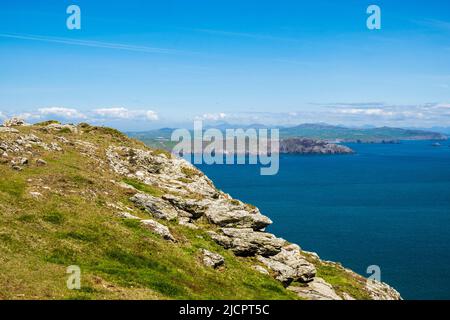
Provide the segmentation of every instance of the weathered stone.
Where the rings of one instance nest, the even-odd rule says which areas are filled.
[[[254,265],[253,268],[254,269],[262,274],[269,275],[269,271],[265,268],[259,265]]]
[[[258,260],[275,272],[275,278],[286,285],[290,284],[293,281],[307,282],[312,281],[315,276],[316,272],[315,266],[302,257],[298,246],[292,244],[282,248],[280,252],[277,254],[268,258],[262,256],[258,256]]]
[[[153,220],[147,219],[149,220],[142,220],[141,222],[144,226],[146,228],[154,233],[159,235],[163,237],[163,239],[175,242],[176,241],[172,234],[170,232],[169,228]]]
[[[47,162],[45,160],[41,159],[37,159],[36,162],[37,165],[39,166],[43,166],[47,165]]]
[[[13,117],[13,118],[5,120],[3,123],[4,128],[5,127],[22,126],[28,125],[24,120],[18,117]]]
[[[171,194],[166,194],[161,197],[169,202],[175,207],[181,210],[185,211],[189,213],[193,219],[197,219],[201,217],[206,211],[210,202],[206,200],[197,200],[186,198],[179,197]]]
[[[147,194],[142,193],[138,193],[129,199],[140,207],[144,209],[156,218],[161,219],[172,220],[177,217],[177,212],[173,206],[169,203],[160,198],[155,197]]]
[[[66,131],[66,130],[72,133],[78,133],[78,129],[75,125],[69,124],[51,123],[41,128],[41,130],[49,132],[50,131],[60,132],[61,131]]]
[[[178,219],[179,225],[181,225],[195,230],[198,229],[198,226],[192,223],[190,219],[191,218],[183,217],[179,217]]]
[[[188,196],[194,194],[206,197],[214,197],[219,193],[208,178],[192,165],[182,158],[170,157],[162,153],[157,153],[151,150],[147,150],[132,148],[111,146],[106,152],[109,163],[113,171],[121,175],[137,179],[148,184],[156,184],[167,191]],[[196,175],[190,184],[179,180],[186,178],[185,172],[186,167]]]
[[[343,300],[339,295],[338,296],[332,286],[321,278],[315,276],[314,280],[308,283],[303,286],[291,286],[286,289],[293,291],[298,294],[301,298],[305,298],[311,300]]]
[[[217,268],[223,265],[225,262],[224,258],[220,255],[216,253],[214,253],[205,249],[200,249],[200,252],[202,256],[202,261],[205,266],[213,268]]]
[[[221,199],[221,200],[212,201],[205,213],[206,216],[211,223],[219,226],[232,228],[236,227],[245,228],[251,228],[255,230],[260,230],[271,224],[272,222],[269,218],[261,214],[256,208],[251,211],[242,203],[240,201],[234,200]]]
[[[39,192],[30,192],[30,195],[34,198],[39,198],[43,195]]]
[[[285,240],[276,237],[272,234],[264,232],[255,231],[250,228],[222,228],[223,236],[213,232],[209,232],[209,234],[216,243],[228,249],[231,249],[236,255],[243,256],[256,256],[254,255],[270,256],[280,252],[281,248],[285,243]]]
[[[118,214],[120,215],[119,216],[123,218],[128,219],[140,220],[140,218],[131,214],[127,212],[122,212]]]
[[[402,299],[400,293],[396,291],[396,290],[385,283],[374,280],[367,280],[366,283],[366,289],[369,293],[372,299],[377,300],[400,300]]]
[[[22,166],[28,164],[28,159],[24,157],[18,157],[16,158],[15,158],[11,161],[12,165],[18,166]]]
[[[0,125],[0,133],[19,133],[19,131],[17,129],[9,127],[1,127]]]

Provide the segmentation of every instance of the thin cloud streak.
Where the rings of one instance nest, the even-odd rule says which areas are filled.
[[[46,42],[62,44],[82,46],[89,47],[122,50],[138,52],[147,53],[174,54],[188,53],[187,52],[170,49],[151,47],[130,45],[89,40],[82,40],[67,38],[54,37],[37,35],[17,34],[8,34],[0,33],[0,37],[24,40],[28,40]]]

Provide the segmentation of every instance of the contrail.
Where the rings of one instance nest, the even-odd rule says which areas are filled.
[[[105,42],[88,40],[79,40],[70,38],[66,38],[45,36],[36,35],[16,34],[8,34],[0,33],[0,37],[27,40],[55,43],[73,45],[89,47],[122,50],[149,53],[175,54],[186,53],[186,52],[170,49],[141,46]]]

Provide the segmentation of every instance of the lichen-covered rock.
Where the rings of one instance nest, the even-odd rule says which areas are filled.
[[[127,212],[122,212],[118,214],[120,215],[119,216],[126,219],[139,220],[140,220],[140,218],[131,214]]]
[[[223,234],[218,234],[214,232],[210,232],[208,233],[214,241],[225,248],[230,249],[237,255],[242,256],[256,256],[254,255],[268,256],[275,255],[281,251],[281,247],[285,244],[285,240],[276,237],[272,234],[264,232],[256,231],[250,228],[222,228],[221,230]]]
[[[152,185],[156,184],[171,193],[176,193],[188,196],[192,194],[197,194],[209,198],[217,197],[220,192],[216,190],[211,181],[205,175],[184,159],[169,156],[163,153],[158,153],[153,151],[126,147],[111,146],[106,151],[106,155],[112,170],[121,175],[140,180],[144,183]]]
[[[55,131],[53,132],[67,131],[73,133],[78,134],[79,131],[76,125],[69,124],[51,123],[41,128],[41,130],[48,132]]]
[[[301,256],[300,249],[297,245],[292,244],[282,248],[279,253],[270,257],[257,256],[258,260],[264,264],[275,273],[275,278],[286,285],[290,284],[293,281],[299,281],[305,283],[313,280],[316,274],[316,267]]]
[[[214,268],[215,269],[223,265],[224,265],[225,261],[223,257],[220,254],[214,253],[208,250],[204,249],[200,249],[200,252],[203,264],[208,267]]]
[[[154,233],[159,235],[163,237],[163,239],[175,242],[176,241],[172,234],[171,233],[168,227],[161,224],[153,220],[147,219],[149,220],[142,220],[141,222],[143,226]]]
[[[18,133],[20,132],[16,129],[11,127],[1,127],[0,125],[0,133]]]
[[[13,117],[13,118],[5,120],[3,123],[3,126],[6,127],[23,126],[28,125],[24,120],[18,117]]]
[[[272,222],[269,218],[261,214],[257,208],[255,208],[250,210],[246,205],[239,201],[235,200],[222,199],[220,200],[212,201],[206,210],[205,215],[208,219],[210,223],[223,227],[234,228],[251,228],[255,230],[260,230],[271,224]]]
[[[269,271],[265,268],[259,265],[255,265],[253,266],[252,266],[254,270],[255,270],[262,274],[269,275]]]
[[[369,293],[372,299],[377,300],[400,300],[402,299],[400,293],[390,286],[388,284],[374,280],[368,279],[366,283],[366,289]]]
[[[142,193],[138,193],[129,199],[137,206],[144,209],[154,217],[160,219],[170,220],[174,220],[178,216],[177,212],[173,206],[169,203],[160,198],[155,197],[147,194]]]
[[[331,285],[321,278],[315,277],[312,281],[308,283],[303,286],[291,286],[286,289],[293,291],[301,297],[310,300],[343,300],[335,291]]]
[[[167,194],[162,196],[163,199],[171,203],[172,205],[180,210],[187,212],[192,219],[197,219],[201,217],[206,211],[211,202],[207,200],[203,200],[184,198],[170,194]]]
[[[179,217],[178,221],[179,225],[181,225],[195,230],[200,228],[192,222],[190,218],[184,217]]]

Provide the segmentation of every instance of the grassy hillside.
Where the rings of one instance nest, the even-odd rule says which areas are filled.
[[[202,217],[195,221],[197,230],[181,224],[178,218],[172,221],[157,219],[159,223],[168,227],[176,242],[169,241],[143,227],[139,220],[122,218],[123,211],[143,219],[155,218],[131,202],[130,197],[137,193],[151,195],[158,199],[167,194],[178,195],[183,190],[196,190],[198,181],[202,179],[211,190],[217,190],[199,171],[185,167],[180,169],[184,177],[171,180],[182,189],[171,189],[140,181],[112,170],[106,154],[109,146],[120,146],[144,151],[170,163],[172,157],[163,151],[149,149],[141,142],[128,138],[117,130],[81,124],[76,126],[63,126],[54,131],[51,127],[55,123],[45,123],[0,131],[0,299],[301,299],[299,295],[284,287],[270,270],[264,274],[255,270],[255,265],[260,265],[256,257],[239,257],[215,242],[208,231],[219,229]],[[347,293],[358,299],[372,299],[364,278],[345,270],[341,266],[324,262],[314,256],[304,253],[304,258],[316,267],[318,275],[330,284],[338,294]],[[199,249],[206,249],[219,254],[225,259],[225,265],[215,269],[205,266],[199,254]],[[72,265],[80,266],[82,274],[80,290],[69,290],[66,285],[67,278],[66,269]],[[154,170],[156,178],[160,169],[159,163],[146,163],[144,170]],[[201,195],[190,192],[186,195],[196,201],[201,201]],[[240,205],[240,201],[228,199],[229,205]],[[293,287],[302,288],[307,284],[294,282]],[[183,189],[190,183],[195,189]],[[250,211],[256,208],[244,204]]]
[[[270,277],[254,271],[246,259],[236,257],[210,240],[203,230],[192,230],[172,222],[166,223],[179,241],[176,245],[166,242],[156,235],[144,229],[136,221],[121,219],[109,205],[119,202],[131,207],[129,191],[110,182],[123,180],[108,170],[99,167],[98,162],[82,154],[77,146],[65,146],[63,152],[35,150],[36,155],[48,163],[44,166],[39,166],[33,161],[20,172],[13,170],[7,162],[0,165],[0,281],[0,299],[174,299],[285,299],[296,298],[294,294],[285,290],[282,285]],[[117,142],[143,147],[141,143],[129,140],[115,132],[99,128],[83,134],[82,139],[99,147],[95,154],[100,159],[104,159],[104,147]],[[202,266],[196,254],[199,247],[218,251],[227,259],[227,266],[219,271]],[[80,265],[82,272],[82,289],[71,291],[66,288],[66,268],[70,265]],[[32,127],[20,127],[21,133],[34,133],[46,141],[51,141],[53,134],[45,134]],[[136,210],[135,215],[145,217],[147,213]],[[69,132],[59,134],[69,139],[73,138]],[[32,196],[29,192],[39,192],[41,196]],[[9,138],[2,133],[0,139]]]

